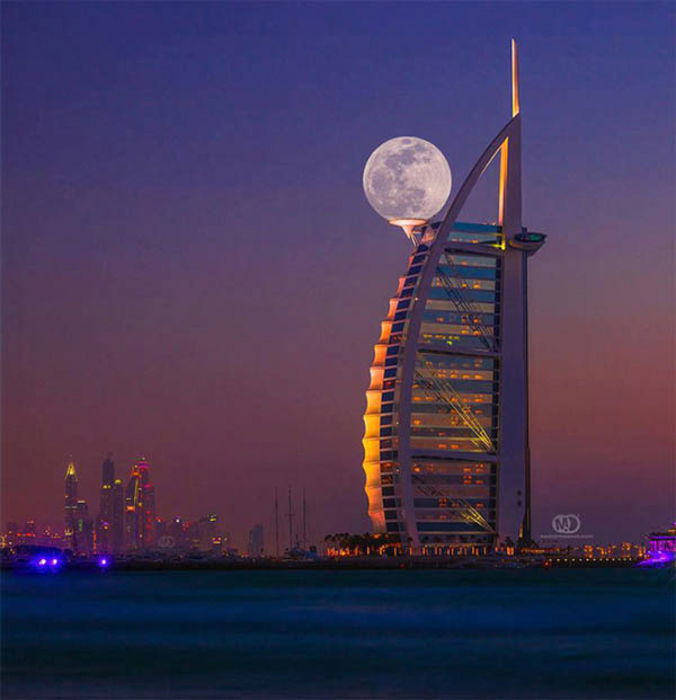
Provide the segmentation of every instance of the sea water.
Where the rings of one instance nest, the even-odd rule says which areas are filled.
[[[530,570],[240,571],[104,572],[35,575],[4,574],[2,586],[2,665],[4,698],[648,698],[671,698],[674,694],[674,571],[629,569]]]

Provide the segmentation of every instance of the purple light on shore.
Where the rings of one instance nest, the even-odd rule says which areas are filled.
[[[100,567],[106,567],[109,565],[109,561],[108,559],[104,557],[99,559],[98,563]]]
[[[638,566],[658,566],[674,562],[676,555],[674,552],[659,551],[661,552],[652,552],[648,558],[638,563]]]

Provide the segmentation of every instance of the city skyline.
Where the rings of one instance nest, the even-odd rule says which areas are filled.
[[[101,477],[98,492],[94,497],[84,498],[86,494],[79,487],[78,468],[72,454],[66,464],[61,493],[65,498],[61,524],[56,525],[38,513],[22,521],[9,519],[0,524],[0,537],[9,546],[17,544],[37,544],[67,549],[80,556],[102,555],[126,555],[180,556],[191,550],[207,553],[212,556],[244,553],[248,556],[276,556],[294,550],[298,552],[307,551],[323,538],[319,533],[311,532],[305,488],[298,494],[289,484],[283,506],[279,508],[278,489],[274,490],[272,529],[274,543],[265,543],[265,528],[259,523],[253,523],[240,547],[232,538],[227,523],[217,513],[210,511],[186,518],[184,513],[163,513],[157,508],[156,491],[150,479],[150,464],[145,457],[136,458],[124,473],[128,472],[128,479],[116,478],[116,466],[109,452],[98,468]]]
[[[23,521],[42,512],[61,522],[63,465],[73,452],[87,468],[77,476],[92,505],[98,490],[98,464],[114,445],[115,462],[130,464],[144,453],[156,468],[163,513],[223,513],[240,543],[255,522],[270,530],[274,485],[307,484],[317,532],[367,530],[361,466],[362,399],[373,340],[373,319],[381,316],[408,244],[372,214],[360,190],[360,173],[370,150],[387,137],[416,132],[441,146],[461,181],[509,104],[503,49],[512,35],[520,39],[527,119],[524,143],[527,224],[549,236],[531,276],[531,412],[535,539],[557,513],[579,512],[586,530],[601,540],[635,537],[671,523],[673,499],[673,209],[669,203],[673,172],[673,87],[668,68],[674,50],[659,6],[616,8],[559,6],[556,31],[543,9],[523,6],[517,17],[499,6],[428,5],[423,19],[406,9],[304,7],[303,12],[252,7],[137,7],[4,5],[3,20],[12,28],[3,45],[4,237],[3,520]],[[392,37],[406,29],[427,35],[425,54],[392,48]],[[469,202],[475,220],[484,220],[481,201]],[[480,29],[484,42],[464,37]]]

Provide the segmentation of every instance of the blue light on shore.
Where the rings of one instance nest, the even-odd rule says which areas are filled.
[[[33,560],[32,565],[36,568],[42,571],[50,570],[56,570],[61,566],[62,562],[60,558],[56,557],[52,557],[48,558],[43,556]]]

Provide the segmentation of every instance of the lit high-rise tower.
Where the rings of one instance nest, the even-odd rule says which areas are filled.
[[[426,551],[487,551],[495,545],[530,541],[530,477],[528,431],[527,261],[544,243],[545,235],[526,231],[521,222],[521,128],[517,51],[512,43],[512,118],[490,143],[471,170],[443,217],[434,223],[411,216],[391,221],[405,228],[414,245],[405,274],[400,279],[376,346],[365,413],[364,464],[370,518],[376,531],[398,533],[404,545]],[[458,217],[466,199],[494,157],[500,157],[498,216],[496,225],[459,223]]]
[[[74,462],[70,461],[67,467],[65,478],[65,500],[64,523],[64,533],[67,547],[74,547],[74,536],[77,517],[78,487],[78,480],[75,467]]]
[[[102,480],[100,494],[100,498],[99,513],[96,524],[96,548],[98,552],[110,552],[112,547],[112,527],[114,500],[113,496],[114,476],[114,464],[109,455],[102,464]]]
[[[149,465],[146,459],[142,458],[137,465],[141,474],[141,481],[143,508],[142,537],[143,543],[145,547],[151,546],[155,544],[156,536],[156,521],[157,519],[155,497],[155,488],[149,480]]]
[[[132,469],[126,492],[125,507],[125,525],[127,545],[133,549],[151,546],[155,543],[156,521],[155,490],[149,479],[149,463],[143,458],[136,463]]]
[[[142,499],[141,475],[137,465],[133,466],[131,471],[130,478],[127,484],[125,496],[125,544],[128,549],[137,549],[141,546],[142,540],[142,510],[143,506]]]

